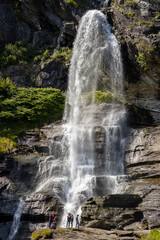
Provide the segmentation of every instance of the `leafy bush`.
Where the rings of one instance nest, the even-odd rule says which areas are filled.
[[[41,89],[37,88],[17,88],[9,97],[5,98],[0,94],[0,136],[7,139],[1,139],[3,143],[1,147],[0,151],[6,151],[8,145],[9,150],[16,145],[15,141],[18,135],[27,129],[31,129],[35,127],[40,127],[45,124],[50,123],[62,117],[64,106],[65,96],[61,94],[61,90],[50,88]]]
[[[17,64],[21,65],[25,65],[33,58],[35,54],[35,50],[34,50],[33,46],[21,41],[19,41],[14,44],[7,44],[4,49],[4,50],[0,56],[0,64],[5,67],[9,65],[13,65]]]
[[[49,119],[51,120],[55,120],[62,116],[64,105],[64,95],[61,94],[60,90],[51,88],[40,89],[38,88],[17,88],[17,91],[9,98],[3,99],[5,100],[0,99],[0,123],[4,122],[4,121],[8,122],[17,121],[24,121],[37,122]]]
[[[61,62],[68,63],[70,61],[72,54],[71,48],[70,50],[68,47],[63,47],[61,48],[58,50],[59,49],[55,49],[51,58],[54,60],[63,61]]]
[[[43,238],[44,239],[52,239],[52,235],[54,231],[55,230],[47,229],[40,229],[38,230],[37,230],[32,233],[32,237],[31,240],[38,240]]]
[[[119,100],[117,96],[115,96],[110,92],[94,91],[96,92],[90,92],[86,97],[87,104],[91,104],[92,102],[93,96],[95,93],[95,103],[98,104],[105,102],[108,103],[114,102],[118,102]]]
[[[153,64],[154,59],[153,59],[155,48],[154,46],[150,46],[144,42],[142,41],[137,44],[138,51],[138,55],[136,55],[136,59],[137,63],[141,66],[142,69],[146,71],[147,70],[151,68]]]
[[[5,79],[0,76],[0,94],[1,98],[6,97],[7,97],[11,96],[14,92],[16,88],[15,84],[13,84],[15,83],[11,81],[8,77],[6,78]]]
[[[153,229],[148,236],[142,236],[142,238],[140,239],[145,240],[159,240],[160,238],[160,231],[156,229]]]

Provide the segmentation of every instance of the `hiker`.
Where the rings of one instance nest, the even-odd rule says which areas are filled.
[[[71,228],[73,228],[73,224],[74,218],[73,213],[71,216]]]
[[[79,228],[79,215],[77,213],[76,220],[76,228],[80,229]]]
[[[69,228],[70,227],[71,219],[71,213],[68,213],[67,217],[67,221],[66,228],[68,227]]]
[[[51,223],[50,229],[56,229],[56,220],[54,218],[52,225]]]
[[[49,217],[49,227],[50,229],[52,222],[53,224],[54,219],[56,216],[54,212],[53,211]]]

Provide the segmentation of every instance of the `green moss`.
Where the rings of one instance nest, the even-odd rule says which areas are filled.
[[[32,237],[31,240],[48,239],[52,239],[52,235],[54,232],[54,230],[42,229],[38,229],[40,230],[37,230],[32,233]]]
[[[142,235],[141,240],[159,240],[160,238],[160,231],[156,229],[153,229],[148,236],[143,236]]]
[[[151,27],[155,24],[151,21],[148,21],[135,19],[134,22],[137,23],[135,24],[140,26],[143,25],[147,25]]]
[[[0,137],[0,152],[11,152],[9,151],[17,146],[17,144],[14,140],[4,137]]]
[[[85,97],[87,104],[91,104],[92,102],[93,96],[95,93],[95,101],[93,101],[97,104],[99,104],[105,102],[107,103],[116,102],[120,101],[117,96],[114,95],[110,92],[94,91],[96,92],[91,92],[86,95],[88,96],[85,96]]]

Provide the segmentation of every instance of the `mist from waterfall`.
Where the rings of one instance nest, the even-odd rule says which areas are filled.
[[[114,103],[110,104],[110,111],[104,114],[97,124],[95,110],[99,107],[95,105],[95,92],[98,88],[98,83],[107,74],[109,90],[116,95],[123,98],[123,70],[121,58],[120,47],[116,39],[115,35],[111,32],[111,28],[105,16],[99,10],[90,10],[82,17],[74,44],[73,51],[69,73],[68,96],[65,106],[64,119],[66,122],[63,127],[64,128],[65,142],[68,145],[63,148],[64,157],[63,164],[63,176],[66,176],[67,183],[64,187],[65,197],[66,195],[64,213],[61,225],[65,226],[67,212],[75,214],[80,213],[80,205],[91,196],[99,194],[104,194],[113,193],[116,187],[118,176],[124,175],[123,162],[123,148],[126,134],[125,129],[125,123],[126,115],[124,107],[120,104]],[[106,143],[104,157],[103,159],[98,160],[98,155],[95,154],[95,145],[94,141],[95,135],[95,128],[100,125],[105,131],[105,141]],[[91,96],[90,106],[86,100],[89,92]]]

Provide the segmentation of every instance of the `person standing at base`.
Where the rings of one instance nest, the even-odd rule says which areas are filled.
[[[71,216],[71,228],[73,228],[73,224],[74,218],[73,213]]]
[[[68,213],[67,217],[67,221],[66,228],[69,228],[70,227],[71,219],[71,213]]]
[[[80,229],[79,228],[79,215],[77,213],[76,220],[76,228]]]
[[[53,211],[49,217],[49,229],[51,225],[52,224],[55,217],[55,213]]]

